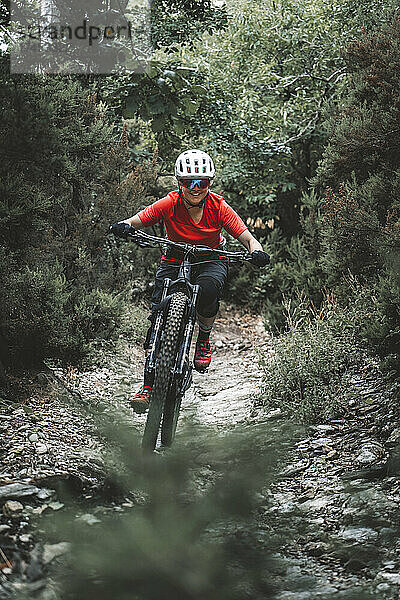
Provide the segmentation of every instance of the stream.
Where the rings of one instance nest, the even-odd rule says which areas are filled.
[[[362,373],[353,381],[360,400],[348,418],[308,427],[289,423],[280,409],[268,410],[256,405],[263,383],[257,355],[272,352],[269,336],[265,331],[261,318],[224,305],[213,332],[213,359],[208,374],[194,373],[193,385],[184,398],[173,457],[187,453],[192,461],[189,471],[193,496],[201,497],[217,483],[222,474],[240,466],[240,454],[247,443],[250,452],[243,454],[242,479],[254,456],[254,466],[265,470],[265,481],[260,480],[247,527],[252,533],[259,552],[268,554],[268,586],[263,597],[278,600],[400,598],[399,476],[396,450],[400,437],[400,428],[384,429],[387,422],[396,422],[396,415],[382,398],[382,391],[375,383],[374,372]],[[121,497],[105,463],[107,451],[107,434],[98,432],[98,415],[114,436],[118,426],[139,440],[146,416],[132,414],[126,399],[141,385],[142,349],[122,338],[114,352],[105,351],[96,367],[85,371],[54,368],[35,376],[29,397],[22,403],[3,411],[1,425],[3,442],[0,481],[1,518],[0,523],[0,599],[26,596],[47,600],[56,600],[58,593],[52,571],[69,552],[69,540],[47,537],[41,519],[71,511],[71,498],[79,498],[80,508],[73,507],[74,519],[93,527],[109,514],[123,514],[140,509],[146,502],[146,495],[136,491]],[[232,440],[238,440],[239,454],[235,454]],[[168,453],[160,461],[169,461]]]

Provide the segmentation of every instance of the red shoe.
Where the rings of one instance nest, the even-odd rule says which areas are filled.
[[[136,393],[130,401],[131,407],[134,412],[141,413],[145,412],[148,408],[152,391],[152,387],[143,385],[141,389]]]
[[[211,361],[211,355],[212,353],[209,341],[201,341],[197,340],[196,345],[194,360],[194,366],[196,370],[200,372],[204,372],[209,366]]]

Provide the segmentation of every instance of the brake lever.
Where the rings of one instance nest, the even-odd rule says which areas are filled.
[[[127,237],[134,241],[138,246],[142,248],[146,248],[155,247],[153,243],[149,241],[142,239],[140,234],[137,230],[133,233],[128,233]]]

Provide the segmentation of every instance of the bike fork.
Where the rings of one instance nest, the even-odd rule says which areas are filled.
[[[183,375],[184,382],[187,371],[185,374],[185,363],[187,358],[187,364],[189,367],[189,354],[196,318],[196,311],[197,297],[200,289],[198,285],[194,285],[191,301],[190,312],[187,323],[185,327],[181,348],[177,358],[177,362],[175,368],[175,373],[180,376]],[[186,368],[188,372],[191,370]]]

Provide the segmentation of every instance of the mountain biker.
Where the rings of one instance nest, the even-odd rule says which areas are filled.
[[[167,196],[155,202],[130,218],[112,225],[110,229],[116,236],[124,238],[129,231],[151,226],[163,220],[167,236],[172,241],[195,244],[214,248],[223,248],[224,244],[221,234],[222,228],[239,240],[252,256],[252,263],[258,266],[264,266],[269,263],[269,256],[249,231],[243,221],[221,196],[209,190],[215,174],[214,164],[210,156],[201,150],[191,149],[180,154],[175,163],[175,176],[178,182],[178,190],[170,192]],[[199,329],[194,358],[194,367],[202,373],[210,365],[211,359],[210,334],[219,308],[219,300],[228,274],[228,259],[224,257],[215,258],[203,256],[199,265],[194,265],[192,272],[192,281],[200,286],[197,314]],[[155,286],[152,300],[153,306],[160,302],[164,278],[176,279],[179,265],[183,257],[179,251],[170,249],[164,255],[156,274]],[[131,406],[137,413],[147,410],[154,382],[145,377],[144,384],[131,400]],[[148,352],[151,327],[144,346]]]

